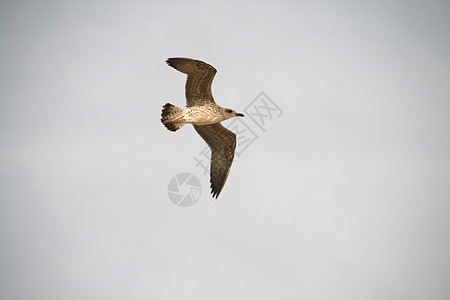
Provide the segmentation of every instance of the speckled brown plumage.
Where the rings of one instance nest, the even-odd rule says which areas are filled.
[[[212,82],[216,73],[216,69],[210,65],[201,61],[187,58],[170,58],[166,60],[168,65],[183,73],[187,74],[187,79],[185,88],[186,100],[188,109],[184,110],[169,103],[165,104],[163,108],[161,121],[168,130],[172,131],[176,131],[185,124],[192,124],[197,132],[208,145],[211,150],[210,180],[212,197],[217,198],[221,192],[227,179],[234,157],[236,145],[236,135],[224,127],[220,122],[230,118],[244,115],[236,112],[230,109],[225,109],[217,105],[212,97],[211,86]]]
[[[185,88],[185,92],[187,103],[186,107],[201,106],[212,103],[215,103],[214,100],[211,89],[212,82],[217,71],[215,68],[208,64],[197,60],[186,58],[170,58],[165,61],[168,65],[183,73],[188,75]]]
[[[212,197],[218,197],[226,181],[234,158],[236,143],[236,135],[219,123],[208,125],[194,125],[194,127],[197,132],[209,146],[211,150],[210,180]]]

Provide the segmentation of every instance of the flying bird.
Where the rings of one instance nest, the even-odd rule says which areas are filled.
[[[217,105],[214,100],[211,89],[212,82],[217,71],[213,66],[201,61],[188,58],[170,58],[165,61],[168,65],[187,75],[187,79],[185,88],[186,104],[187,109],[183,109],[168,103],[163,106],[161,122],[170,131],[176,131],[186,124],[192,124],[194,128],[208,145],[211,151],[210,178],[212,197],[217,199],[227,179],[234,157],[236,142],[236,135],[232,132],[224,127],[220,122],[235,117],[244,117],[244,115],[228,108],[223,108]]]

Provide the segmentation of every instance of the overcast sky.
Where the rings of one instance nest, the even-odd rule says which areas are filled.
[[[230,1],[224,2],[150,1],[0,1],[0,299],[312,299],[437,300],[450,299],[450,34],[450,1]],[[257,138],[236,157],[227,182],[217,201],[209,195],[209,178],[194,160],[206,145],[189,124],[175,133],[167,131],[160,122],[161,106],[168,101],[183,108],[185,75],[167,66],[164,60],[176,56],[196,58],[212,64],[218,71],[212,89],[217,104],[247,113],[244,122]],[[171,178],[185,171],[196,176],[202,185],[201,199],[190,207],[179,207],[170,201],[167,190]],[[250,117],[261,92],[279,108],[261,127]]]

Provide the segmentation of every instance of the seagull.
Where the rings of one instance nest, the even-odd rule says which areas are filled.
[[[187,109],[182,109],[167,102],[163,107],[161,118],[162,124],[169,130],[175,132],[186,124],[192,124],[194,128],[210,148],[211,152],[210,177],[210,184],[212,197],[217,199],[226,181],[234,158],[236,143],[236,134],[226,128],[219,122],[235,117],[244,117],[244,115],[228,108],[223,108],[217,105],[214,100],[211,89],[211,85],[217,70],[212,66],[204,62],[198,60],[187,58],[170,58],[165,61],[168,65],[187,75],[187,79],[185,88],[186,104]]]

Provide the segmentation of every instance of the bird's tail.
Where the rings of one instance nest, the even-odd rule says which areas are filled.
[[[161,116],[161,121],[166,128],[171,131],[176,131],[185,125],[187,123],[176,122],[177,119],[181,117],[184,111],[184,110],[180,108],[169,103],[166,103],[163,107],[162,113]]]

